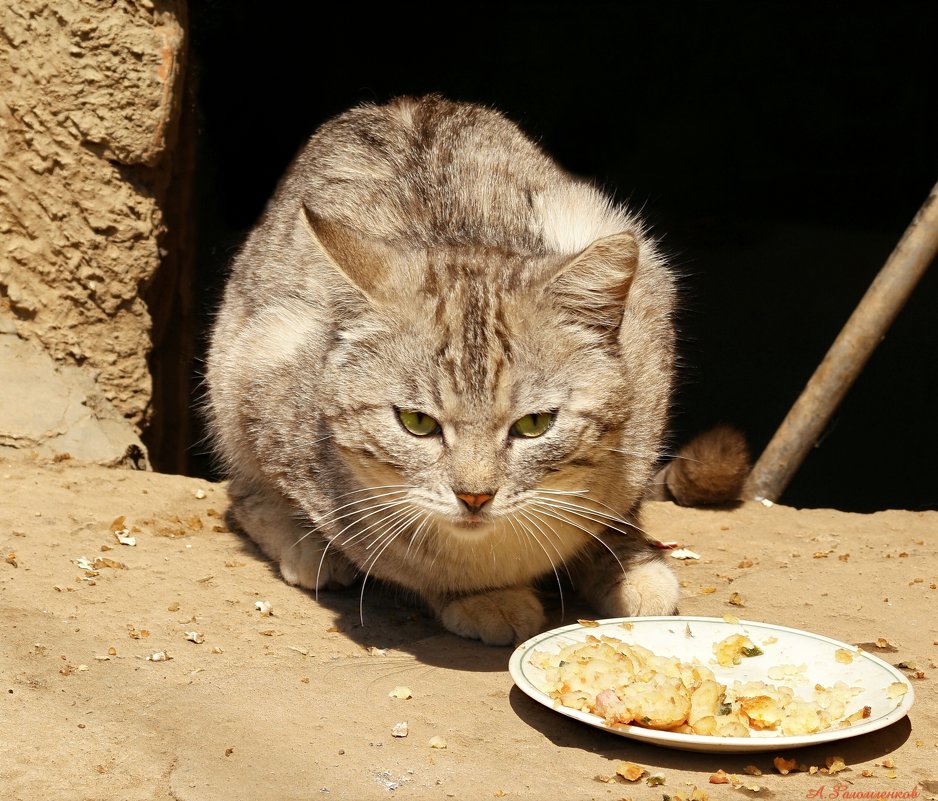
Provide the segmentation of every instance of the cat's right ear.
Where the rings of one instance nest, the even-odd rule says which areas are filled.
[[[599,239],[559,268],[549,281],[548,288],[576,322],[598,331],[611,346],[615,346],[623,317],[627,296],[638,267],[639,247],[635,237],[631,233],[623,232]]]
[[[362,236],[346,226],[320,217],[303,204],[301,208],[302,221],[315,249],[322,255],[345,285],[356,294],[373,305],[378,305],[375,298],[376,281],[380,265],[386,248],[376,241]]]

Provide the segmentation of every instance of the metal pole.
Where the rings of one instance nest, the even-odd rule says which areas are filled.
[[[938,252],[938,184],[936,184],[887,261],[874,280],[752,470],[744,492],[747,498],[776,500],[785,489],[836,409]]]

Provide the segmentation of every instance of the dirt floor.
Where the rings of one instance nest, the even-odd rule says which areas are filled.
[[[803,628],[851,643],[889,642],[881,657],[917,667],[916,702],[909,717],[877,733],[788,753],[802,768],[785,776],[775,771],[772,752],[745,756],[679,752],[641,744],[581,725],[534,703],[514,687],[506,670],[510,649],[488,647],[447,634],[425,615],[368,586],[361,626],[357,589],[315,598],[284,583],[250,544],[224,529],[225,487],[193,479],[124,470],[0,461],[0,797],[18,801],[176,799],[191,801],[253,799],[652,799],[690,797],[695,785],[712,799],[938,797],[938,513],[896,511],[867,515],[748,504],[734,511],[702,511],[650,505],[645,520],[654,537],[679,540],[701,555],[700,561],[674,562],[684,589],[682,613],[739,617]],[[612,775],[622,759],[664,776],[665,786],[597,780]],[[741,775],[752,764],[764,775],[744,777],[758,792],[707,782],[716,769]],[[113,531],[120,516],[137,544],[120,544]],[[824,765],[831,756],[842,756],[848,769],[829,776]],[[413,690],[409,701],[388,697],[398,684]],[[406,720],[408,737],[393,737],[392,726]],[[445,750],[428,746],[434,735],[446,739]],[[256,603],[269,602],[273,614],[263,615]],[[567,623],[587,611],[567,609]],[[745,606],[729,605],[736,592]]]

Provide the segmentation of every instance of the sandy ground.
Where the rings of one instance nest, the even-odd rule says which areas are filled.
[[[895,511],[866,516],[750,504],[733,511],[700,511],[655,504],[645,518],[654,537],[679,540],[702,555],[700,562],[674,563],[684,586],[682,613],[740,617],[803,628],[856,644],[885,639],[897,649],[882,654],[889,662],[915,663],[925,676],[915,682],[917,702],[907,718],[878,733],[788,753],[806,769],[782,776],[772,766],[773,755],[690,754],[641,744],[583,726],[534,703],[514,687],[506,670],[510,649],[488,647],[445,633],[428,617],[369,586],[364,595],[364,626],[360,625],[357,589],[315,598],[285,584],[249,544],[223,528],[224,487],[177,476],[97,468],[0,462],[0,797],[20,801],[70,798],[100,801],[246,799],[660,799],[700,788],[712,798],[872,798],[885,793],[938,797],[938,514]],[[664,787],[597,781],[615,772],[618,760],[629,760],[666,777]],[[714,770],[741,773],[748,764],[763,770],[758,793],[707,783]],[[136,546],[119,545],[111,529],[119,515],[132,530]],[[834,776],[806,770],[841,755],[849,768]],[[87,572],[75,563],[80,558],[113,560]],[[398,684],[413,690],[410,701],[388,698]],[[406,739],[390,735],[400,720],[410,724]],[[446,739],[446,750],[428,747],[435,734]],[[274,615],[262,617],[257,601],[269,601]],[[744,608],[728,604],[733,592],[741,594]],[[171,656],[166,662],[147,659],[157,651]],[[567,623],[587,611],[567,609]],[[187,632],[197,632],[205,642],[187,641]]]

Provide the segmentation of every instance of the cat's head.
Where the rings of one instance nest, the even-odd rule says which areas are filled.
[[[525,255],[464,245],[415,249],[372,240],[307,213],[304,223],[325,271],[334,315],[332,335],[319,385],[332,448],[355,479],[391,504],[400,501],[400,524],[432,521],[437,529],[474,537],[501,519],[525,520],[529,526],[567,520],[594,530],[612,510],[628,511],[639,498],[654,462],[666,407],[671,341],[650,342],[668,313],[631,300],[640,266],[639,243],[631,232],[602,237],[574,255]]]

